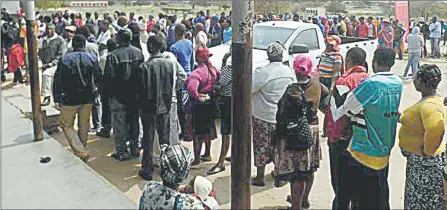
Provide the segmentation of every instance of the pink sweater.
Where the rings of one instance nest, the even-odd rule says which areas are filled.
[[[210,71],[205,64],[201,64],[198,68],[193,71],[188,77],[186,82],[188,91],[191,96],[196,99],[200,98],[199,97],[199,93],[205,93],[212,91],[214,85],[217,81],[218,76],[212,75],[215,74],[220,75],[220,71],[210,64],[209,63]],[[201,91],[199,92],[199,84],[201,87]],[[209,73],[213,71],[213,74]]]

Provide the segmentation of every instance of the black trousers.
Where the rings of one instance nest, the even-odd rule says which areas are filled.
[[[388,166],[380,170],[374,170],[363,165],[357,161],[347,152],[345,158],[346,162],[339,160],[338,173],[339,173],[338,194],[338,209],[349,209],[350,202],[353,198],[357,200],[358,208],[360,209],[383,210],[390,210],[389,201],[388,170]]]
[[[143,138],[142,145],[143,149],[142,166],[142,170],[146,173],[151,175],[154,170],[153,161],[152,157],[153,151],[153,144],[155,136],[155,130],[157,130],[159,141],[160,146],[164,144],[170,145],[169,137],[170,133],[170,117],[169,113],[165,113],[157,115],[151,114],[146,114],[142,113],[141,115],[143,127]]]
[[[104,129],[109,132],[110,132],[111,128],[111,114],[109,106],[109,102],[108,97],[103,94],[100,94],[101,98],[102,106],[101,105],[102,110],[101,121],[103,129]]]

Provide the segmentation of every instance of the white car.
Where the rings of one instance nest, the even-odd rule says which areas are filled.
[[[266,47],[271,43],[275,41],[280,41],[286,47],[283,58],[284,63],[292,67],[294,58],[299,54],[305,54],[312,58],[314,69],[318,64],[322,53],[326,47],[323,35],[318,26],[314,24],[290,21],[270,21],[253,25],[253,63],[253,70],[258,67],[266,65],[269,63],[266,51]],[[341,55],[345,58],[348,50],[353,47],[359,47],[365,50],[367,55],[366,61],[370,73],[371,71],[373,55],[377,47],[377,40],[371,40],[366,38],[344,37],[340,37],[342,41],[340,48]],[[231,42],[226,44],[210,48],[210,52],[214,54],[210,59],[213,64],[216,68],[221,69],[222,59],[223,57],[229,50]]]

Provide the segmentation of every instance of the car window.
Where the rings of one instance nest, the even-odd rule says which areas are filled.
[[[314,29],[308,29],[299,33],[298,35],[292,43],[292,45],[297,44],[307,45],[310,51],[312,50],[316,50],[320,49],[319,44],[317,33],[318,32]]]
[[[258,49],[265,50],[270,43],[277,41],[281,42],[283,45],[286,42],[294,31],[294,29],[285,28],[281,28],[272,26],[256,26],[255,24],[254,28],[253,39],[253,47],[254,49]]]

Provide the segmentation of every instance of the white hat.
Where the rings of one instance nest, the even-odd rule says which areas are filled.
[[[194,191],[199,197],[203,203],[211,209],[219,209],[219,205],[216,200],[215,198],[209,196],[212,190],[212,183],[207,179],[201,176],[197,176],[194,181],[194,187],[193,185]]]
[[[419,20],[421,22],[425,21],[425,18],[424,17],[420,17]]]

